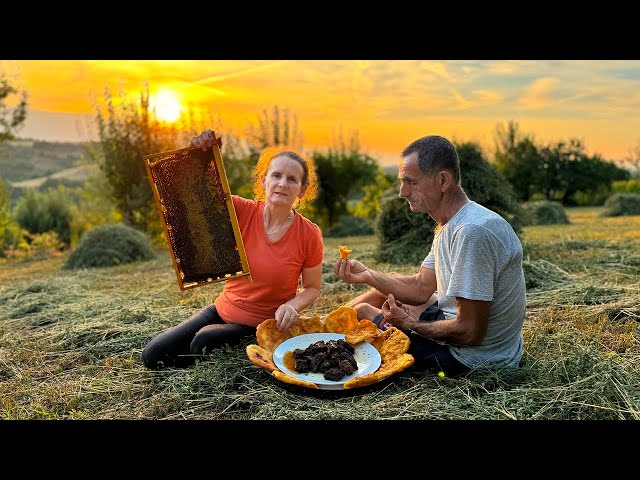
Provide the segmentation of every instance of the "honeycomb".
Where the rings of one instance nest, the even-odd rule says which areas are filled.
[[[193,147],[145,156],[147,171],[154,193],[156,204],[170,249],[180,288],[184,289],[250,274],[224,170],[217,144],[205,151]]]

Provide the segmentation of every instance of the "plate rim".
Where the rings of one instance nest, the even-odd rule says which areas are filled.
[[[344,389],[344,383],[353,378],[357,378],[372,372],[368,372],[353,376],[350,375],[348,380],[333,381],[324,379],[319,382],[303,377],[299,373],[293,372],[284,366],[281,360],[284,356],[284,352],[280,355],[276,356],[276,352],[282,348],[282,346],[293,339],[297,339],[308,336],[320,336],[329,335],[333,337],[328,339],[345,339],[346,335],[338,332],[312,332],[291,337],[278,345],[274,350],[272,356],[274,362],[280,371],[295,378],[313,383],[320,389],[331,390],[340,390]],[[353,345],[356,347],[371,349],[369,353],[376,355],[378,364],[373,372],[378,370],[382,362],[380,353],[370,342],[363,341]],[[312,340],[309,344],[313,343]],[[364,344],[368,345],[367,348]]]

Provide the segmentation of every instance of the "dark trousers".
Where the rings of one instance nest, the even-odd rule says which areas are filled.
[[[226,344],[233,345],[240,343],[243,339],[256,333],[256,328],[243,325],[226,323],[219,315],[214,305],[210,305],[188,319],[152,339],[142,352],[142,360],[147,368],[156,369],[167,367],[185,367],[193,364],[196,358],[200,358],[212,349],[220,347]]]
[[[458,361],[451,353],[448,345],[426,338],[414,333],[410,333],[410,339],[411,343],[408,351],[415,359],[414,367],[417,368],[438,371],[442,371],[448,376],[453,377],[468,372],[470,368]],[[431,322],[445,319],[444,313],[439,308],[436,302],[423,311],[418,320],[426,322]],[[383,315],[381,312],[375,317],[373,321],[380,329],[386,329],[379,325],[384,324]]]

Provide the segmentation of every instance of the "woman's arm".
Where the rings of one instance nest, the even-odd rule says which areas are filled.
[[[320,263],[314,267],[302,269],[302,287],[298,292],[295,297],[280,306],[277,310],[275,314],[276,323],[278,330],[282,331],[290,327],[299,317],[299,312],[309,306],[319,297],[321,285],[322,263]]]

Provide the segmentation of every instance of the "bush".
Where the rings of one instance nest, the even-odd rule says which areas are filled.
[[[616,181],[613,182],[611,187],[612,193],[640,193],[640,178],[632,178],[632,179]]]
[[[332,227],[326,231],[325,236],[330,237],[363,236],[374,234],[374,228],[372,222],[363,218],[347,214],[340,217],[339,221]]]
[[[113,224],[96,227],[82,236],[77,247],[67,259],[64,268],[69,269],[96,267],[107,267],[137,261],[151,260],[155,256],[152,246],[145,234],[131,227],[121,224]]]
[[[63,189],[59,189],[55,190],[51,189],[44,193],[33,190],[29,190],[18,202],[15,209],[15,215],[18,225],[32,234],[37,234],[49,232],[55,232],[58,239],[68,246],[70,244],[71,230],[71,223],[72,217],[70,207],[70,202]]]
[[[544,201],[538,201],[526,202],[522,204],[524,214],[523,218],[526,225],[541,225],[562,224],[566,224],[570,223],[565,210],[560,202],[550,201],[542,200]]]
[[[634,215],[640,215],[640,194],[632,193],[618,193],[609,197],[604,204],[604,209],[600,215],[604,217]]]

